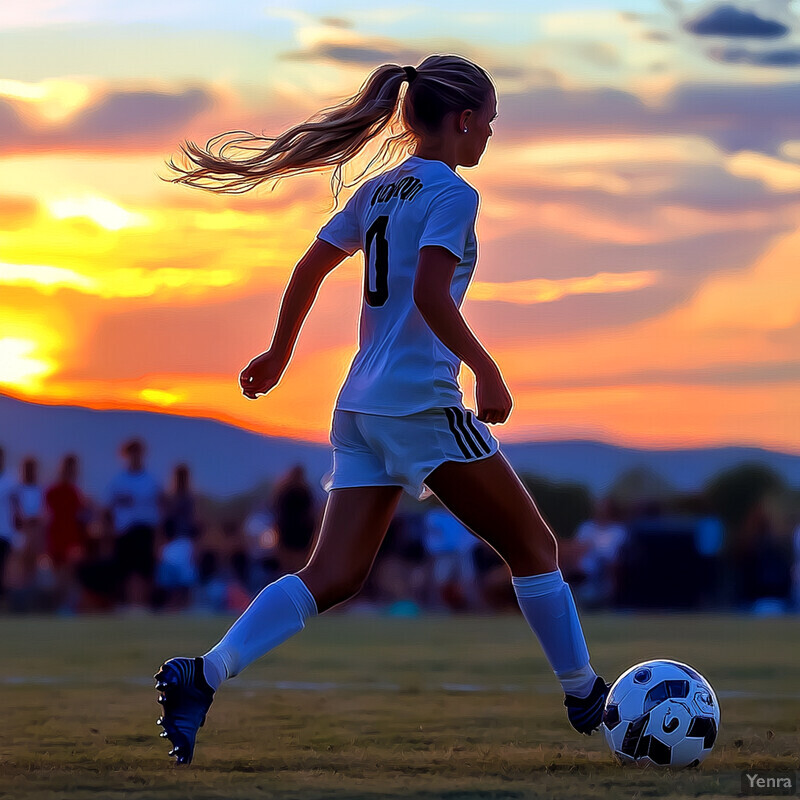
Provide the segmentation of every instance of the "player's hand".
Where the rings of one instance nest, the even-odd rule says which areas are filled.
[[[278,384],[287,364],[285,359],[268,350],[254,358],[242,371],[239,377],[239,382],[243,395],[249,399],[256,399],[257,395],[267,393]]]
[[[493,363],[476,374],[476,391],[477,413],[478,419],[488,424],[496,424],[505,422],[509,416],[513,406],[513,399],[503,379],[498,367]]]

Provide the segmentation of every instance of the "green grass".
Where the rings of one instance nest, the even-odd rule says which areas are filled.
[[[636,662],[653,657],[672,657],[699,667],[722,695],[722,725],[716,748],[699,770],[680,774],[615,767],[600,736],[580,737],[567,726],[560,690],[521,617],[370,619],[339,615],[314,620],[306,630],[222,689],[200,737],[193,767],[174,769],[154,723],[159,712],[150,678],[160,662],[171,655],[201,653],[222,634],[229,621],[217,618],[76,619],[0,618],[0,709],[0,799],[68,800],[253,798],[371,800],[406,799],[493,800],[516,798],[682,798],[738,796],[742,769],[798,768],[797,746],[800,715],[800,651],[796,619],[750,619],[732,616],[588,616],[584,623],[596,668],[610,678]],[[336,684],[328,687],[277,688],[280,681]]]

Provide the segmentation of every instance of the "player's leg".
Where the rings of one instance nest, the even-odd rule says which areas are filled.
[[[439,499],[465,526],[495,549],[506,562],[514,576],[548,573],[558,568],[556,539],[544,520],[530,495],[500,451],[486,458],[469,462],[446,461],[425,478],[425,483]]]
[[[333,489],[329,495],[318,540],[307,565],[295,574],[286,575],[263,589],[219,643],[204,657],[206,678],[214,690],[222,681],[236,675],[246,666],[303,628],[307,617],[323,612],[348,599],[358,592],[366,579],[394,512],[402,490],[396,486],[373,486],[367,487]]]
[[[526,489],[500,451],[482,460],[463,462],[449,461],[440,465],[426,478],[425,483],[460,521],[496,550],[511,568],[514,589],[524,616],[539,640],[548,659],[566,694],[570,721],[580,732],[589,732],[599,725],[602,712],[605,684],[594,672],[572,595],[558,568],[557,541]]]
[[[286,575],[263,589],[215,647],[202,658],[173,658],[166,662],[155,676],[164,712],[158,722],[165,728],[162,734],[174,744],[170,755],[175,755],[179,764],[189,764],[192,759],[197,731],[202,726],[216,690],[223,680],[234,676],[251,663],[303,629],[307,618],[330,608],[355,594],[366,579],[403,490],[397,486],[371,486],[366,487],[333,489],[329,494],[319,538],[308,564],[297,574]]]

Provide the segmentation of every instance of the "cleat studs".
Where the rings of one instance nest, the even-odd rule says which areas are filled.
[[[168,685],[166,682],[160,681],[155,684],[155,688],[160,691],[166,689]]]
[[[166,696],[164,695],[160,695],[157,700],[158,703],[163,705],[166,701]]]
[[[162,716],[156,720],[156,725],[158,725],[162,726],[164,723],[164,717]]]
[[[162,738],[167,738],[168,736],[168,734],[166,730],[163,731],[158,735]]]

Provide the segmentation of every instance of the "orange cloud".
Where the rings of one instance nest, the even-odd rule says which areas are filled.
[[[536,279],[499,283],[476,281],[469,288],[468,297],[473,300],[486,301],[499,301],[520,304],[530,304],[554,302],[568,295],[587,294],[601,294],[634,291],[654,285],[660,276],[654,271],[640,271],[629,273],[598,273],[589,277],[579,277],[556,280]]]

